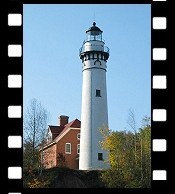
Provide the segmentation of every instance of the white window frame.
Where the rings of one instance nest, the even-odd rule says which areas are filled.
[[[77,154],[80,154],[80,144],[77,144]],[[79,153],[78,151],[79,149]]]
[[[78,133],[77,136],[77,140],[80,140],[80,133]],[[78,136],[79,136],[79,137],[78,138]]]
[[[65,146],[65,152],[67,154],[71,154],[71,143],[66,143]],[[69,145],[70,147],[70,152],[67,152],[66,149],[67,151],[66,147],[67,148],[66,146]]]

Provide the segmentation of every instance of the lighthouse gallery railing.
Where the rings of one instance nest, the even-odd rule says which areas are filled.
[[[83,45],[79,50],[79,54],[84,53],[82,52],[93,51],[100,51],[104,52],[109,53],[109,48],[107,46],[97,45]]]

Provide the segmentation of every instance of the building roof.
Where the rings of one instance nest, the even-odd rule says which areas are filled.
[[[80,128],[81,126],[81,121],[80,121],[77,119],[74,120],[65,125],[63,130],[61,132],[54,140],[55,142],[58,138],[59,140],[59,137],[63,134],[70,128]]]
[[[67,127],[80,128],[81,126],[81,121],[80,121],[77,119],[74,120],[64,126]]]
[[[55,126],[49,125],[49,128],[52,134],[60,134],[61,132],[64,128],[63,126]]]

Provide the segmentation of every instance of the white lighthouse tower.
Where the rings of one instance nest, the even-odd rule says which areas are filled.
[[[107,152],[101,149],[99,143],[103,138],[101,133],[98,129],[104,126],[108,127],[108,118],[107,101],[106,78],[106,63],[109,57],[109,48],[104,45],[104,41],[102,38],[102,30],[96,26],[96,23],[94,22],[92,27],[91,27],[86,31],[87,37],[82,46],[79,54],[82,61],[83,82],[82,85],[82,98],[81,121],[80,149],[79,168],[81,170],[88,170],[103,169],[108,167],[109,165],[103,161],[107,158]]]

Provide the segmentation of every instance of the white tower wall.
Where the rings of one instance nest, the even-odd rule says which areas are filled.
[[[84,170],[91,170],[108,168],[109,164],[105,163],[104,161],[107,157],[107,152],[101,149],[99,142],[103,140],[103,137],[98,128],[108,127],[108,116],[107,99],[106,76],[106,61],[104,50],[104,42],[100,41],[95,41],[93,40],[85,42],[83,46],[81,51],[82,55],[82,69],[83,73],[82,92],[81,118],[81,124],[80,147],[79,169]],[[103,160],[99,159],[99,153],[103,155]],[[98,95],[96,96],[97,93],[96,90],[100,90],[100,96]]]

